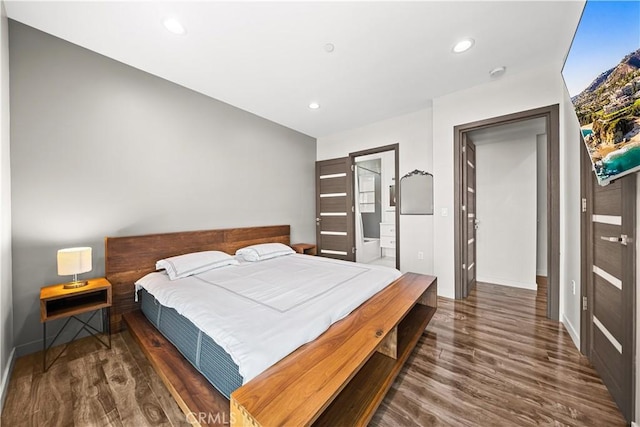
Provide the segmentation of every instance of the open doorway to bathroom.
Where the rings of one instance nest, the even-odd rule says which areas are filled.
[[[354,176],[354,221],[356,257],[356,261],[362,263],[382,265],[399,268],[399,212],[396,208],[396,200],[398,176],[398,144],[394,144],[351,154]]]

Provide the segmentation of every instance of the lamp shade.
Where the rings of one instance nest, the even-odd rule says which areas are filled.
[[[92,271],[92,247],[77,247],[75,248],[58,249],[57,256],[57,263],[58,275],[72,275]]]

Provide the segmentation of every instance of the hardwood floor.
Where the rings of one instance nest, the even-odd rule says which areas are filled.
[[[1,420],[1,426],[187,426],[186,418],[135,342],[127,332],[112,335],[112,349],[107,349],[89,337],[74,342],[69,349],[47,372],[43,374],[41,352],[17,359],[11,378]],[[56,354],[53,348],[52,355]]]
[[[545,286],[538,292],[479,283],[466,302],[439,298],[439,308],[415,350],[371,422],[372,426],[524,426],[531,425],[624,426],[625,422],[596,372],[575,347],[561,324],[545,319]],[[113,349],[107,350],[89,337],[75,342],[70,349],[48,372],[43,374],[40,353],[17,359],[1,419],[3,426],[126,426],[187,425],[186,419],[127,331],[113,336]]]
[[[375,426],[431,426],[444,425],[467,426],[489,425],[494,426],[561,425],[582,426],[625,426],[625,421],[600,378],[586,358],[580,354],[561,324],[546,319],[546,286],[539,287],[540,292],[479,283],[466,301],[456,301],[440,298],[438,310],[410,358],[371,422]]]

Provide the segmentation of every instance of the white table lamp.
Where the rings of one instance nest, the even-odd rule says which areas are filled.
[[[73,281],[64,285],[64,288],[78,288],[87,285],[87,281],[78,281],[77,276],[78,274],[88,272],[92,270],[92,247],[76,247],[74,248],[59,249],[57,253],[57,263],[58,275],[73,275]]]

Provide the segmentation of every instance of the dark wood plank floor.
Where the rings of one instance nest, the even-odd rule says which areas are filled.
[[[586,358],[582,356],[561,324],[546,319],[546,286],[540,286],[539,292],[480,283],[465,302],[439,298],[438,310],[401,373],[371,422],[375,426],[515,426],[550,425],[588,426],[625,426],[625,421],[600,378]]]
[[[64,355],[44,374],[42,367],[42,353],[25,356],[16,360],[1,418],[1,426],[189,426],[186,418],[135,342],[126,331],[112,336],[112,349],[107,349],[90,337],[75,341]],[[54,347],[51,354],[56,355]]]
[[[439,308],[411,357],[371,422],[375,426],[524,426],[531,425],[622,426],[625,422],[600,379],[586,359],[582,357],[561,325],[545,319],[545,293],[479,283],[468,299],[462,302],[439,298]],[[90,338],[80,340],[46,373],[42,373],[40,353],[17,359],[1,419],[3,426],[128,426],[187,425],[185,417],[128,333],[124,332],[113,336],[113,348],[109,351]]]

